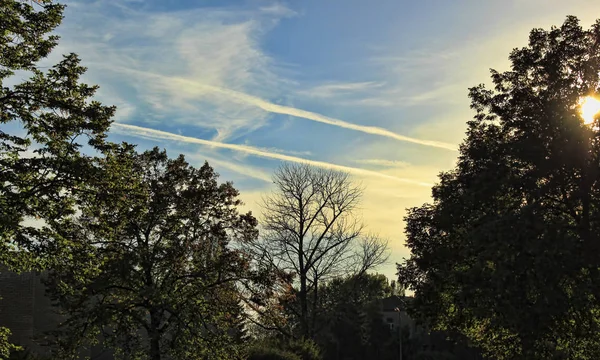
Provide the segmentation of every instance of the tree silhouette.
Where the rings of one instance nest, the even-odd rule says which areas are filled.
[[[600,136],[598,120],[591,124],[585,124],[580,112],[582,98],[598,95],[600,64],[600,20],[588,30],[583,30],[575,17],[568,17],[562,26],[531,31],[528,47],[516,49],[510,54],[511,70],[504,72],[491,71],[494,89],[487,89],[482,85],[470,89],[470,96],[476,115],[468,124],[467,136],[461,148],[457,168],[440,175],[440,182],[433,189],[433,203],[409,210],[406,228],[411,257],[399,267],[400,281],[414,290],[416,313],[436,329],[458,330],[495,359],[594,359],[600,357],[600,344],[598,340],[600,300],[600,238]]]
[[[387,260],[387,243],[375,236],[365,236],[363,226],[354,214],[362,193],[360,187],[353,183],[348,174],[331,170],[320,169],[305,165],[284,164],[274,175],[275,191],[264,199],[262,228],[264,229],[259,240],[251,244],[252,251],[261,266],[272,269],[275,273],[291,275],[280,277],[284,284],[284,290],[288,295],[296,297],[299,301],[290,303],[299,306],[286,309],[295,313],[300,328],[299,335],[308,338],[312,337],[317,314],[318,293],[319,285],[336,276],[352,274],[362,274]]]
[[[193,168],[183,158],[169,159],[165,152],[156,149],[137,155],[131,146],[118,146],[99,161],[105,175],[101,181],[89,185],[92,191],[79,199],[81,215],[76,220],[61,224],[59,230],[64,236],[78,239],[77,244],[62,251],[68,255],[55,265],[50,275],[50,291],[67,317],[58,335],[60,358],[74,357],[78,348],[93,343],[99,338],[121,358],[158,360],[168,358],[186,359],[231,358],[238,356],[236,342],[242,308],[239,288],[260,281],[259,274],[251,271],[248,256],[236,248],[236,243],[252,241],[257,235],[256,221],[251,214],[239,214],[237,208],[241,203],[231,183],[218,184],[217,175],[206,162],[201,168]]]

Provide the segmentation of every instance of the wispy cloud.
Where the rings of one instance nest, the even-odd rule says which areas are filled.
[[[296,14],[278,2],[258,9],[228,7],[197,9],[159,13],[145,11],[143,6],[132,8],[122,2],[115,1],[107,2],[98,1],[85,6],[74,1],[71,6],[77,13],[69,16],[61,30],[64,34],[60,52],[76,51],[83,56],[85,64],[90,66],[89,76],[93,82],[103,84],[99,93],[100,100],[119,99],[118,122],[139,123],[154,126],[168,122],[194,126],[212,132],[211,138],[216,141],[232,140],[256,131],[268,125],[268,121],[286,115],[326,124],[341,128],[425,146],[455,151],[455,144],[400,134],[381,127],[357,124],[315,112],[281,104],[286,92],[281,90],[288,81],[278,75],[278,67],[274,60],[262,50],[260,43],[261,37],[281,19]],[[392,100],[370,97],[367,92],[384,89],[384,82],[368,82],[327,83],[314,88],[314,93],[329,96],[338,93],[366,93],[356,100],[364,104],[383,104]]]
[[[113,126],[116,131],[135,136],[146,138],[166,140],[209,146],[237,151],[256,156],[284,161],[307,164],[318,167],[342,171],[358,175],[383,178],[403,183],[426,187],[431,187],[432,183],[423,182],[412,179],[407,179],[359,168],[352,167],[334,164],[322,161],[311,160],[298,157],[265,151],[246,145],[232,144],[219,142],[192,137],[179,135],[167,132],[149,128],[126,124],[114,123]]]
[[[66,19],[58,32],[63,37],[56,54],[74,51],[80,54],[89,70],[86,76],[89,82],[102,84],[97,98],[108,103],[115,103],[114,98],[119,99],[118,121],[156,124],[166,121],[195,126],[214,131],[215,140],[223,140],[238,137],[263,127],[271,115],[249,104],[239,103],[223,97],[198,96],[191,100],[175,88],[152,83],[152,79],[126,76],[119,72],[112,71],[113,67],[128,67],[170,76],[178,76],[207,84],[268,97],[277,96],[280,84],[285,83],[278,78],[276,64],[260,47],[261,37],[283,18],[294,16],[294,12],[278,2],[260,8],[252,8],[248,6],[200,7],[178,11],[156,12],[147,3],[130,4],[122,0],[81,3],[69,0]],[[95,62],[106,65],[100,69]]]
[[[314,155],[309,151],[298,151],[282,149],[271,147],[261,147],[253,146],[256,148],[263,151],[277,153],[290,155],[299,156],[309,156]],[[251,146],[253,145],[246,141],[244,145]]]
[[[270,183],[272,180],[270,174],[260,169],[250,166],[237,164],[232,162],[219,159],[212,157],[208,157],[204,155],[200,155],[187,153],[186,155],[186,159],[196,161],[207,161],[210,165],[214,167],[218,167],[230,170],[247,177],[249,177],[260,180]]]
[[[126,68],[118,68],[112,67],[113,70],[137,75],[142,77],[155,79],[154,83],[157,87],[159,80],[163,86],[171,88],[181,96],[196,98],[210,94],[219,95],[241,103],[255,106],[267,112],[292,116],[365,133],[389,138],[400,141],[413,143],[425,146],[434,147],[454,151],[458,150],[456,145],[448,143],[415,138],[399,134],[380,127],[360,125],[351,123],[338,119],[325,116],[321,114],[292,107],[276,104],[255,96],[227,88],[219,87],[196,81],[178,77],[169,77],[157,74]],[[103,64],[96,64],[100,66]]]
[[[266,6],[260,8],[260,11],[281,17],[292,17],[298,15],[297,13],[281,3],[273,3],[273,4]]]
[[[387,167],[398,168],[406,167],[410,165],[408,162],[394,160],[378,159],[358,159],[354,161],[357,163],[372,165]]]
[[[382,86],[385,84],[378,82],[371,81],[369,82],[356,82],[334,83],[320,85],[304,90],[298,92],[298,94],[312,97],[329,98],[336,96],[342,96],[347,95],[350,93],[359,93],[377,88]]]

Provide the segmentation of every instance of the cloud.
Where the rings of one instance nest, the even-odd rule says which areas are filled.
[[[263,151],[276,153],[292,155],[299,156],[310,156],[313,154],[309,151],[299,151],[280,149],[272,147],[256,147],[255,145],[255,149],[256,148]],[[245,142],[245,144],[243,145],[252,146],[249,142]]]
[[[399,168],[406,167],[410,165],[408,162],[394,160],[378,159],[356,159],[358,160],[353,160],[357,163],[373,165],[387,167]]]
[[[163,75],[181,77],[211,85],[251,93],[270,98],[277,95],[281,84],[274,61],[261,50],[261,37],[283,18],[293,16],[294,12],[277,2],[259,9],[245,6],[200,7],[183,10],[156,11],[150,3],[133,4],[120,0],[82,3],[69,1],[65,19],[58,31],[62,38],[54,57],[61,53],[76,52],[81,55],[84,65],[89,66],[86,81],[102,85],[97,95],[100,100],[119,105],[118,122],[156,124],[168,120],[175,123],[195,126],[214,131],[217,140],[221,141],[241,136],[265,126],[271,115],[254,106],[207,94],[191,99],[182,95],[180,90],[173,87],[153,83],[153,79],[124,74],[112,70],[119,67],[138,69]]]
[[[383,86],[385,84],[371,81],[369,82],[354,82],[336,83],[320,85],[304,90],[297,92],[297,94],[313,97],[326,98],[334,97],[339,95],[343,96],[349,93],[363,92],[366,91]]]
[[[398,105],[398,102],[391,99],[387,99],[374,97],[366,97],[368,98],[359,99],[343,102],[344,105],[360,106],[381,107],[388,107]]]
[[[198,161],[207,161],[211,166],[224,168],[235,172],[244,176],[253,178],[258,179],[270,183],[272,180],[270,174],[260,169],[253,167],[245,165],[241,165],[228,161],[217,159],[213,157],[209,157],[202,155],[186,153],[185,155],[187,160]]]
[[[293,17],[299,14],[296,13],[296,12],[290,9],[284,5],[280,3],[274,3],[268,6],[261,7],[260,10],[261,11],[268,14],[275,15],[279,17]]]
[[[257,9],[225,7],[191,9],[184,11],[150,12],[145,5],[136,6],[121,1],[97,2],[87,4],[71,3],[67,11],[77,11],[67,15],[63,26],[59,29],[62,36],[59,52],[77,51],[91,68],[86,76],[101,85],[99,98],[109,103],[111,99],[119,99],[118,121],[122,123],[141,123],[152,127],[167,122],[197,127],[210,132],[213,140],[221,142],[240,138],[264,127],[277,115],[286,115],[405,142],[455,151],[455,144],[399,134],[381,127],[356,124],[310,111],[280,104],[278,100],[290,93],[289,81],[279,76],[278,64],[261,49],[261,37],[283,18],[296,15],[279,2]],[[329,96],[336,94],[376,93],[385,87],[383,82],[367,81],[365,82],[327,83],[314,88],[314,93]],[[364,95],[356,103],[372,106],[393,103],[392,98],[383,99]]]
[[[196,144],[232,150],[260,157],[274,159],[284,161],[307,164],[318,167],[347,172],[353,174],[365,176],[376,177],[392,180],[402,183],[425,187],[432,187],[431,183],[424,182],[412,179],[408,179],[368,170],[364,169],[334,164],[322,161],[310,160],[298,157],[265,151],[246,145],[231,144],[218,142],[186,136],[179,135],[163,131],[128,124],[114,123],[113,130],[121,133],[146,138],[157,139]]]
[[[457,150],[456,145],[444,142],[427,140],[401,135],[380,127],[360,125],[351,123],[338,119],[329,117],[316,113],[288,106],[279,105],[254,96],[227,88],[219,87],[196,81],[178,77],[167,77],[162,75],[126,68],[118,68],[112,67],[113,70],[137,75],[142,77],[155,79],[154,86],[163,86],[172,89],[173,92],[177,91],[180,96],[185,96],[193,98],[198,98],[210,94],[219,95],[243,104],[253,105],[267,112],[292,116],[356,131],[385,137],[400,141],[413,143],[421,145],[455,151]],[[96,64],[100,66],[103,64]]]

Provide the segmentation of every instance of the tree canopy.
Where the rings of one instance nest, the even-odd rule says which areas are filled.
[[[236,249],[240,243],[254,240],[257,236],[256,221],[251,214],[239,214],[237,208],[241,203],[236,189],[229,183],[218,184],[215,171],[206,163],[200,168],[191,167],[183,158],[169,159],[166,152],[155,149],[138,154],[129,146],[118,146],[99,161],[104,173],[101,183],[94,183],[92,189],[79,199],[81,215],[74,221],[61,224],[60,231],[70,238],[76,238],[78,245],[65,250],[70,255],[52,268],[50,289],[67,317],[59,337],[64,349],[75,344],[74,350],[87,342],[92,344],[100,338],[122,359],[228,359],[237,357],[236,337],[242,309],[239,289],[249,283],[260,282],[259,275],[251,270],[248,255]],[[78,277],[92,262],[94,271]]]
[[[390,329],[389,325],[383,321],[381,300],[392,295],[394,291],[384,275],[361,274],[342,278],[336,278],[320,287],[319,317],[316,323],[316,340],[323,347],[326,359],[335,359],[351,357],[355,359],[397,359],[399,346],[399,333],[402,329]]]
[[[37,239],[53,237],[49,229],[31,226],[33,219],[52,221],[73,213],[72,195],[77,186],[94,173],[90,166],[89,157],[78,151],[85,144],[97,149],[102,146],[114,111],[114,107],[107,107],[92,99],[97,87],[80,83],[79,79],[86,69],[80,65],[80,59],[74,54],[65,55],[62,61],[44,72],[38,68],[39,61],[47,57],[58,41],[57,36],[48,34],[60,23],[64,6],[48,1],[33,2],[10,0],[3,2],[0,11],[0,122],[4,126],[0,133],[0,240],[2,262],[9,266],[14,263],[15,256],[7,256],[15,246],[27,246]],[[30,75],[29,80],[13,85],[16,70]]]
[[[598,96],[600,67],[600,20],[587,30],[583,29],[575,17],[568,17],[561,27],[531,30],[528,46],[513,50],[510,55],[511,69],[504,72],[492,71],[493,90],[480,85],[470,89],[471,106],[476,112],[474,119],[468,122],[467,136],[460,148],[460,155],[455,169],[440,174],[440,181],[433,189],[433,203],[411,209],[406,218],[407,244],[411,251],[411,257],[399,267],[400,282],[415,290],[415,312],[437,329],[458,330],[495,359],[597,359],[600,355],[600,344],[598,340],[600,300],[600,238],[600,135],[598,118],[590,125],[581,117],[581,103],[588,96]]]

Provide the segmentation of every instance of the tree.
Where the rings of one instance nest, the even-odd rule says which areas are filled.
[[[34,247],[40,242],[56,241],[56,235],[46,224],[73,213],[73,193],[79,184],[84,183],[91,171],[89,157],[80,154],[80,147],[86,143],[94,149],[101,149],[114,109],[91,100],[97,88],[80,83],[79,78],[86,71],[75,54],[66,55],[63,60],[45,72],[38,68],[38,63],[48,56],[57,43],[59,37],[48,34],[61,23],[64,6],[48,0],[41,0],[34,3],[28,1],[4,0],[0,2],[0,123],[3,127],[0,131],[0,263],[12,270],[18,271],[30,268],[36,263],[40,263],[38,255],[44,255]],[[6,356],[11,347],[3,341],[8,338],[6,329],[0,329],[0,356]],[[19,83],[16,78],[17,71],[24,76],[30,75],[30,79]]]
[[[132,146],[116,146],[99,161],[104,175],[79,201],[81,214],[76,219],[56,225],[65,236],[77,239],[76,245],[63,250],[69,254],[52,269],[50,290],[67,317],[58,335],[60,358],[75,358],[77,348],[94,343],[99,338],[122,359],[228,359],[237,357],[236,335],[242,310],[240,303],[240,289],[261,279],[251,270],[248,256],[237,248],[241,242],[251,241],[257,236],[256,221],[251,214],[239,214],[237,208],[241,203],[236,189],[229,183],[217,184],[217,175],[206,162],[200,169],[190,166],[182,156],[170,160],[165,152],[156,148],[137,155]],[[95,270],[83,273],[82,268]]]
[[[492,70],[493,91],[481,85],[470,89],[471,106],[477,114],[468,124],[468,131],[455,169],[441,174],[439,183],[433,189],[433,203],[411,209],[406,218],[407,243],[412,255],[399,269],[400,281],[415,290],[415,312],[435,330],[454,330],[465,335],[494,359],[594,359],[600,357],[599,326],[600,282],[600,227],[600,140],[598,117],[592,124],[585,123],[580,113],[583,98],[599,95],[600,51],[600,20],[588,30],[583,30],[575,17],[568,17],[561,27],[553,27],[549,30],[535,29],[530,34],[528,46],[511,52],[511,70],[503,73]]]
[[[319,319],[316,324],[316,340],[324,350],[325,359],[344,359],[350,357],[354,359],[386,359],[393,360],[397,359],[399,346],[398,342],[400,329],[390,330],[389,326],[384,322],[381,305],[381,300],[391,295],[393,290],[384,275],[361,274],[342,278],[336,278],[320,287]]]
[[[287,274],[292,276],[280,276],[288,295],[297,296],[299,308],[287,309],[295,312],[300,326],[299,335],[308,338],[313,336],[314,323],[318,315],[315,307],[310,308],[310,304],[318,304],[318,286],[331,277],[354,273],[363,273],[387,260],[387,244],[374,236],[364,236],[363,227],[354,214],[362,193],[360,187],[354,184],[348,174],[331,170],[320,169],[304,165],[285,164],[278,169],[274,176],[275,192],[264,198],[263,204],[262,237],[252,244],[252,251],[264,267],[272,269],[276,274]],[[310,293],[313,297],[312,302],[308,297]]]

